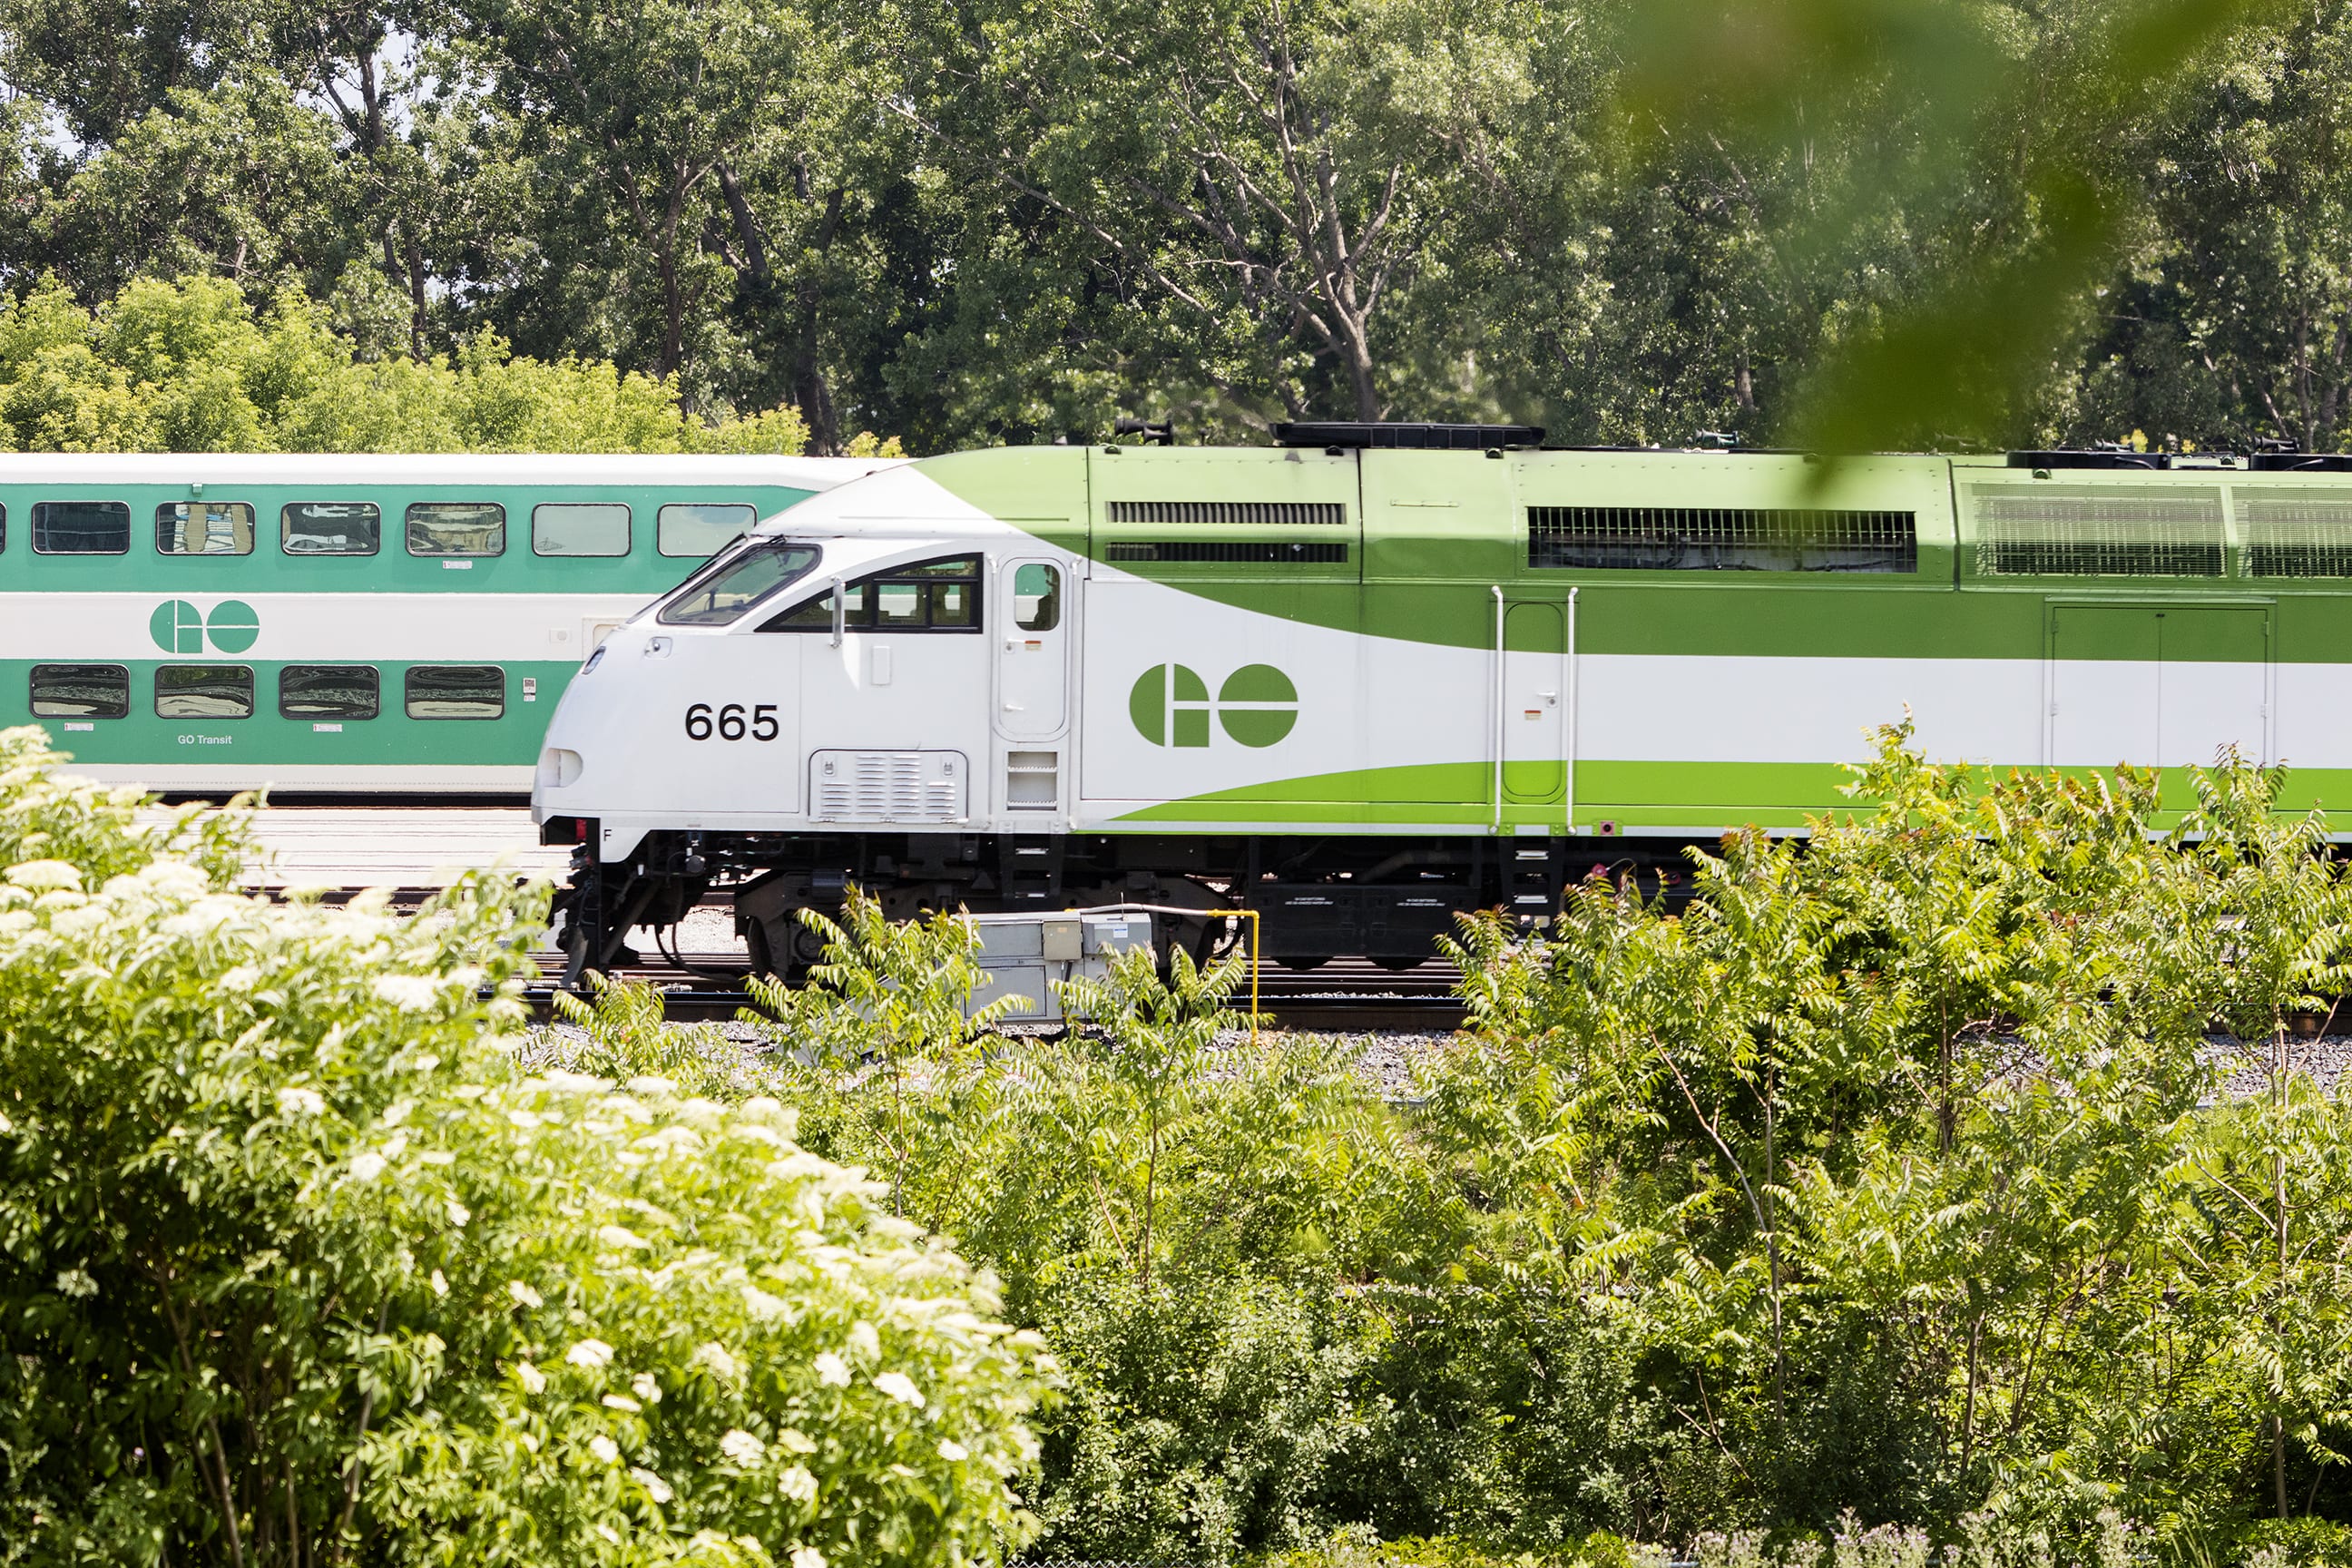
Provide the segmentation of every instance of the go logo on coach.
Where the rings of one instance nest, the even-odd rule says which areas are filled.
[[[208,638],[215,651],[229,654],[244,653],[257,642],[259,631],[257,614],[250,605],[235,599],[218,602],[207,616],[190,602],[174,599],[160,605],[151,616],[150,628],[153,642],[165,652],[176,654],[203,654]]]
[[[1234,742],[1255,748],[1271,747],[1285,739],[1297,724],[1298,696],[1292,679],[1274,666],[1255,663],[1239,668],[1225,679],[1213,701],[1203,678],[1188,667],[1170,662],[1147,669],[1131,689],[1129,710],[1137,730],[1150,744],[1183,748],[1205,748],[1211,744],[1211,716]]]

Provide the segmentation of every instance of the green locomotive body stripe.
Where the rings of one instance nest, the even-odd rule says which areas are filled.
[[[1744,826],[1791,828],[1821,816],[1870,811],[1874,801],[1844,793],[1855,775],[1840,764],[1609,761],[1579,763],[1573,827],[1558,803],[1540,807],[1506,803],[1500,822],[1507,832],[1537,824],[1550,831],[1591,833],[1603,821],[1622,827],[1710,833]],[[1152,805],[1116,817],[1118,823],[1226,831],[1243,826],[1486,829],[1494,824],[1491,763],[1454,763],[1309,775]],[[2288,768],[2278,799],[2281,814],[2297,816],[2315,807],[2326,809],[2336,831],[2352,831],[2352,769]],[[2194,788],[2187,770],[2170,768],[2159,773],[2161,826],[2195,806]],[[2108,770],[2034,767],[2084,779]],[[2008,771],[1997,763],[1982,770],[1988,776]]]

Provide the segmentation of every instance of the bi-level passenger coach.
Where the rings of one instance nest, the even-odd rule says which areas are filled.
[[[524,794],[547,713],[596,639],[759,521],[882,464],[863,460],[751,457],[481,456],[0,455],[0,724],[40,722],[86,774],[163,790]]]

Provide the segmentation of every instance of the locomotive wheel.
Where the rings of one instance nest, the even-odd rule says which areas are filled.
[[[1373,955],[1369,962],[1385,972],[1399,973],[1419,968],[1426,960],[1421,955]]]
[[[1305,956],[1285,955],[1277,958],[1276,962],[1284,968],[1298,972],[1307,972],[1320,967],[1330,961],[1329,955]]]

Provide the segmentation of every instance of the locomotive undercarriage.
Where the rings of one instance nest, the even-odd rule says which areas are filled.
[[[1646,892],[1680,879],[1681,847],[1670,841],[1559,837],[1017,835],[890,832],[782,835],[677,831],[649,835],[625,861],[597,864],[590,857],[595,825],[552,819],[544,834],[553,843],[582,836],[569,885],[556,900],[569,986],[630,957],[625,941],[633,927],[670,927],[715,893],[731,906],[756,969],[793,979],[821,956],[820,944],[798,918],[803,908],[835,914],[853,885],[877,899],[893,920],[963,908],[976,913],[1139,902],[1201,911],[1197,919],[1167,921],[1167,939],[1207,958],[1239,923],[1218,916],[1242,907],[1260,911],[1265,958],[1301,970],[1343,956],[1404,970],[1429,959],[1459,912],[1496,908],[1532,921],[1557,912],[1566,889],[1588,876],[1633,877]]]

